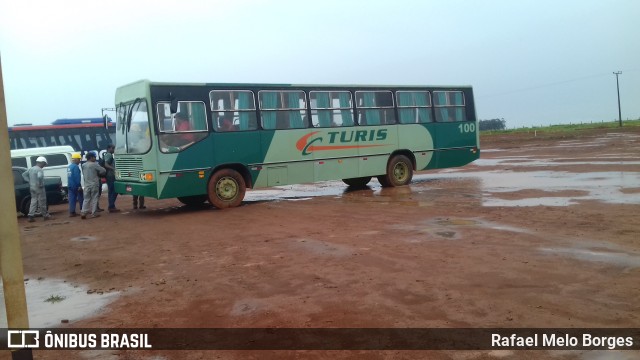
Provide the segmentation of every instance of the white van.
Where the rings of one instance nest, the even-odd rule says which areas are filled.
[[[45,176],[59,176],[62,181],[63,188],[67,189],[67,168],[71,161],[71,155],[76,151],[70,146],[53,146],[51,147],[46,147],[22,149],[11,150],[11,156],[12,166],[17,166],[24,167],[28,169],[35,165],[37,157],[44,156],[47,160],[47,165],[43,169]]]

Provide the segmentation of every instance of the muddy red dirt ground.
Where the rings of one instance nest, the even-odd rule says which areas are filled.
[[[205,327],[380,327],[384,328],[491,327],[640,327],[640,220],[640,204],[635,200],[640,192],[640,128],[580,131],[567,135],[491,135],[482,137],[482,162],[453,171],[423,172],[408,187],[382,189],[374,182],[369,190],[349,191],[337,182],[316,186],[339,189],[336,194],[291,200],[280,197],[245,202],[240,208],[218,210],[208,207],[189,209],[175,200],[147,200],[147,210],[131,211],[131,197],[120,196],[116,205],[124,211],[94,219],[66,218],[66,205],[53,206],[55,221],[30,223],[19,218],[26,278],[62,279],[103,294],[119,294],[96,314],[59,325],[63,327],[174,328]],[[432,358],[436,359],[503,358],[583,358],[595,355],[586,352],[432,351],[35,351],[35,359],[183,359],[304,357],[309,358]],[[552,189],[527,187],[528,176],[564,174],[624,174],[623,184],[609,184],[621,201],[607,201],[608,195],[589,197],[591,190],[578,186]],[[483,174],[522,174],[525,185],[492,190],[491,179],[482,179]],[[508,201],[546,198],[569,198],[569,204],[511,206]],[[622,360],[633,353],[625,352],[615,355]]]

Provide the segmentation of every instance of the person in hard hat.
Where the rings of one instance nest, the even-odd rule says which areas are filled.
[[[36,165],[35,165],[23,173],[22,176],[25,180],[29,182],[31,198],[30,207],[28,215],[28,221],[33,223],[35,214],[39,208],[44,220],[52,219],[53,217],[48,213],[45,188],[44,183],[44,173],[42,169],[47,165],[46,157],[40,156],[36,160]]]
[[[80,166],[81,156],[79,153],[73,153],[71,159],[71,164],[67,167],[68,184],[69,217],[73,217],[77,216],[76,209],[76,203],[79,203],[79,210],[82,210],[83,198],[82,178]]]
[[[118,195],[115,191],[115,172],[116,168],[114,156],[115,146],[114,144],[109,144],[103,157],[104,161],[104,167],[106,170],[106,181],[108,189],[108,212],[112,213],[115,212],[120,212],[120,210],[114,206]]]
[[[96,155],[92,152],[88,152],[85,157],[87,161],[82,166],[82,173],[84,177],[84,201],[81,210],[81,218],[85,220],[87,214],[91,209],[91,217],[94,218],[99,216],[97,213],[98,194],[98,190],[101,185],[100,175],[106,175],[106,169],[100,166],[96,161]]]

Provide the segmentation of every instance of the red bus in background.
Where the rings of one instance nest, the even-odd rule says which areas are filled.
[[[10,147],[11,150],[54,146],[71,145],[75,150],[84,154],[89,151],[100,151],[104,149],[115,140],[115,123],[107,118],[106,127],[104,118],[81,118],[79,119],[60,119],[56,120],[50,125],[17,124],[8,128]]]

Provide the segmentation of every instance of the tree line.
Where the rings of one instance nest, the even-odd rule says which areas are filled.
[[[494,118],[496,119],[480,120],[479,121],[479,131],[498,130],[502,130],[506,129],[506,122],[503,117],[502,119]]]

